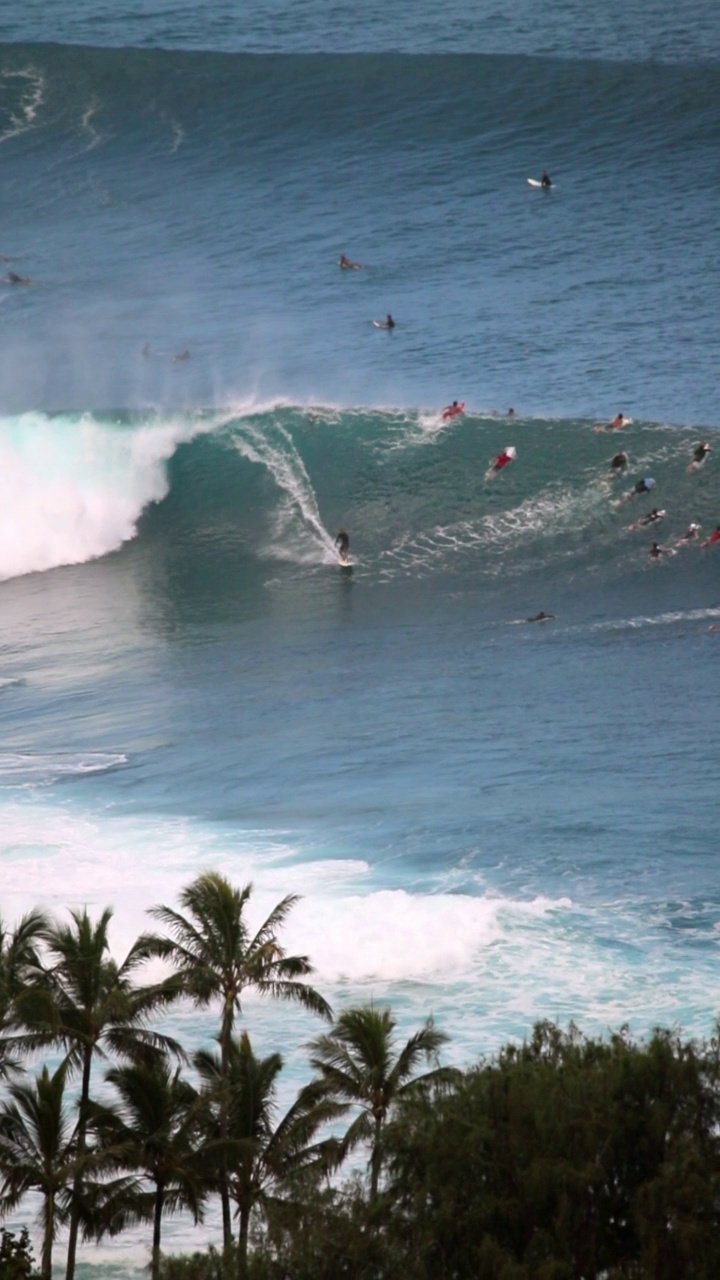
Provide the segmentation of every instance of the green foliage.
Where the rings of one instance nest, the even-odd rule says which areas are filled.
[[[189,1255],[168,1255],[160,1258],[159,1280],[235,1280],[236,1264],[232,1251],[223,1253],[210,1246],[206,1251],[199,1251]]]
[[[389,1231],[404,1235],[418,1260],[417,1277],[484,1279],[572,1280],[579,1276],[635,1276],[650,1280],[676,1280],[679,1276],[710,1280],[720,1274],[720,1094],[715,1050],[683,1043],[669,1032],[656,1032],[647,1046],[636,1045],[624,1031],[605,1043],[586,1040],[573,1028],[565,1035],[555,1027],[541,1023],[528,1045],[504,1050],[497,1061],[470,1072],[456,1090],[430,1104],[422,1098],[409,1101],[386,1137],[394,1211]]]
[[[23,1227],[18,1235],[4,1228],[0,1229],[0,1280],[31,1280],[34,1274],[35,1261],[29,1239],[27,1228]]]

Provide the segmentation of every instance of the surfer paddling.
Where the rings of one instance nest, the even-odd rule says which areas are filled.
[[[486,480],[502,471],[508,465],[516,459],[516,448],[513,446],[509,446],[504,449],[493,459],[486,473]]]
[[[600,423],[595,424],[594,431],[613,431],[618,430],[629,424],[631,419],[627,418],[623,413],[619,412],[611,422],[606,424]]]
[[[363,265],[362,263],[349,259],[345,254],[342,253],[338,261],[339,266],[344,269],[348,269],[357,270],[362,269]]]
[[[698,541],[701,525],[696,522],[691,522],[686,531],[676,542],[675,546],[683,546],[688,545],[693,541]]]
[[[335,547],[338,553],[338,557],[342,564],[347,564],[349,561],[349,536],[344,528],[341,528],[335,540]]]
[[[659,521],[665,517],[666,513],[664,509],[659,510],[656,508],[653,509],[635,522],[628,526],[629,530],[634,530]]]
[[[711,446],[706,442],[700,442],[694,447],[692,459],[687,468],[688,473],[694,472],[702,466],[711,450]]]
[[[451,404],[445,407],[442,412],[441,417],[444,420],[448,420],[464,413],[464,408],[465,402],[459,402],[455,399]]]
[[[717,525],[713,533],[706,539],[702,541],[700,545],[704,548],[716,544],[720,541],[720,525]]]
[[[632,500],[636,496],[640,494],[649,493],[655,486],[655,480],[651,477],[644,477],[636,482],[632,489],[626,492],[618,501],[622,503]]]
[[[13,271],[8,271],[6,275],[0,278],[2,282],[12,285],[30,285],[32,282],[30,277],[23,277]]]
[[[610,471],[613,476],[618,476],[625,470],[628,464],[628,456],[623,450],[614,455],[610,463]]]
[[[653,542],[648,554],[650,558],[656,560],[665,555],[674,556],[675,552],[672,548],[661,545],[657,542]]]

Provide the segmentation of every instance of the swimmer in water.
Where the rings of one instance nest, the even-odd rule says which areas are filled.
[[[635,522],[627,526],[631,531],[658,521],[664,518],[666,512],[664,509],[660,510],[653,508],[652,510]]]
[[[349,259],[345,254],[341,254],[339,261],[340,268],[357,270],[358,269],[362,269],[363,264]]]
[[[509,446],[498,454],[492,463],[490,468],[491,472],[499,472],[505,468],[510,463],[515,460],[516,452],[515,447]]]
[[[695,522],[691,522],[688,526],[686,533],[677,540],[675,546],[681,546],[688,545],[689,543],[698,539],[701,526]]]
[[[686,469],[690,473],[698,469],[702,466],[711,450],[711,446],[706,442],[700,442],[694,447],[692,460]]]
[[[649,493],[655,486],[655,480],[650,477],[644,477],[636,482],[632,489],[626,492],[618,501],[622,503],[632,500],[636,495],[640,494]]]

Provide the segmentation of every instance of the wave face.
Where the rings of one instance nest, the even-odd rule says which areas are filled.
[[[720,75],[716,65],[626,64],[506,55],[264,54],[98,49],[17,44],[0,48],[0,145],[9,188],[1,249],[32,288],[0,288],[0,314],[7,322],[0,367],[1,404],[7,410],[229,403],[238,396],[413,405],[464,397],[487,409],[511,404],[533,414],[594,415],[623,411],[660,420],[717,421],[714,358],[720,339],[720,289],[714,259],[719,217],[713,182]],[[526,184],[545,165],[557,183],[549,195]],[[342,250],[365,263],[363,272],[340,272],[336,262]],[[390,310],[398,323],[390,338],[369,323]],[[193,358],[182,364],[172,358],[187,347]]]
[[[341,523],[350,529],[356,572],[371,589],[422,581],[430,594],[454,581],[491,592],[523,594],[539,574],[556,599],[573,583],[585,582],[593,592],[617,590],[619,583],[643,591],[650,535],[676,540],[692,519],[710,531],[717,519],[712,457],[699,472],[686,471],[696,437],[686,428],[635,422],[619,433],[596,432],[579,420],[534,420],[472,414],[448,423],[436,412],[269,405],[174,415],[26,415],[0,423],[2,493],[0,532],[0,578],[93,560],[136,538],[142,555],[163,546],[176,558],[213,571],[220,585],[230,564],[233,592],[244,576],[262,592],[267,573],[318,575],[336,564],[333,540]],[[680,582],[704,569],[694,546],[663,567]],[[517,460],[501,474],[488,476],[489,461],[509,443],[517,447]],[[654,505],[668,512],[657,528],[631,531],[627,527]],[[613,478],[608,463],[621,444],[629,458],[626,474]],[[627,497],[636,479],[648,476],[657,481],[652,494]]]

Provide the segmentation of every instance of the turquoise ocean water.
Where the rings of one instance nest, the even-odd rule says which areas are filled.
[[[288,947],[311,954],[319,988],[336,1007],[369,997],[390,1001],[408,1033],[430,1012],[452,1037],[448,1056],[464,1065],[549,1016],[599,1034],[626,1022],[640,1035],[657,1023],[709,1035],[720,1008],[719,746],[720,547],[685,546],[655,564],[647,554],[654,537],[672,547],[692,520],[708,535],[720,521],[720,455],[688,473],[693,445],[718,440],[720,18],[708,4],[570,4],[550,15],[543,4],[374,4],[156,4],[75,0],[54,8],[11,0],[0,16],[0,265],[33,281],[0,285],[0,907],[9,922],[30,905],[114,907],[118,954],[149,924],[145,912],[208,867],[255,886],[257,918],[288,891],[303,894],[285,933]],[[288,1090],[306,1080],[302,1044],[317,1028],[299,1013],[248,1002],[248,1025],[260,1049],[286,1051]],[[82,1255],[95,1276],[142,1265],[146,1242],[140,1233]],[[185,1009],[170,1027],[194,1046],[208,1043],[214,1020]],[[341,524],[350,531],[353,572],[339,571],[332,543]],[[512,443],[518,460],[489,481],[488,460]],[[180,1220],[168,1226],[167,1247],[187,1247],[197,1239]],[[620,411],[633,419],[619,434],[591,430]],[[654,506],[667,511],[657,528],[627,529]],[[620,446],[629,454],[626,475],[612,479],[608,462]],[[643,475],[657,481],[652,494],[619,501]],[[465,417],[443,422],[439,411],[453,398],[466,401]],[[526,184],[545,167],[556,183],[549,193]],[[557,616],[544,626],[517,622],[543,609]],[[340,271],[340,252],[364,263],[362,271]],[[392,333],[371,325],[391,311]]]

